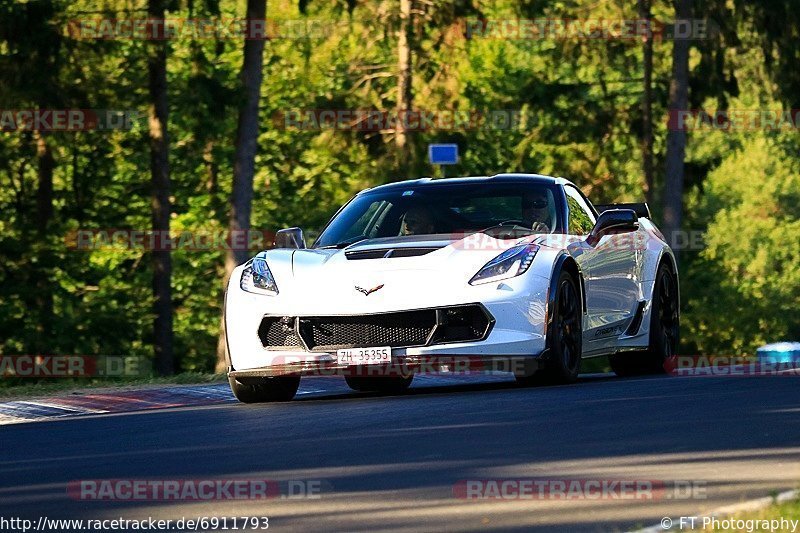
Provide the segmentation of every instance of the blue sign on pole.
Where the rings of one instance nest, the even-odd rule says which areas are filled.
[[[450,165],[457,164],[458,160],[458,144],[429,144],[428,149],[429,162],[432,164],[443,165]]]

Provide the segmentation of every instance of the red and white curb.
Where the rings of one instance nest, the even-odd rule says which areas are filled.
[[[46,420],[61,419],[82,415],[118,413],[179,407],[212,405],[236,401],[227,382],[213,384],[153,386],[139,389],[123,389],[116,391],[106,389],[95,391],[86,389],[68,394],[44,398],[12,400],[0,403],[0,425],[14,424]],[[483,373],[478,375],[440,374],[432,375],[420,374],[415,377],[413,388],[461,385],[469,383],[480,383],[514,381],[511,373]],[[351,395],[356,394],[346,385],[344,380],[333,377],[305,377],[296,396],[309,396],[314,397],[341,394]]]
[[[235,401],[227,383],[189,386],[175,386],[129,390],[93,392],[88,390],[67,395],[50,397],[43,399],[17,400],[0,402],[0,425],[56,419],[80,415],[126,412],[187,406],[208,405]]]

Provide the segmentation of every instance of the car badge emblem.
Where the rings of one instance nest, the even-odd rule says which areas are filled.
[[[368,296],[384,287],[384,283],[370,289],[365,289],[361,287],[357,286],[354,287],[357,291],[362,293],[366,296]]]

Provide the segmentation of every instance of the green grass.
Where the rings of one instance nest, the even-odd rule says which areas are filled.
[[[582,360],[580,369],[581,373],[606,373],[612,371],[607,357],[594,357]]]
[[[6,380],[0,380],[0,398],[7,399],[64,394],[79,390],[94,389],[112,389],[153,385],[192,384],[226,382],[226,374],[218,374],[187,372],[167,377],[140,377],[118,378],[65,378],[34,381],[27,382],[19,378],[12,381]]]
[[[710,528],[703,531],[724,531],[737,532],[748,531],[748,521],[764,521],[785,519],[789,521],[795,520],[800,521],[800,499],[796,499],[791,501],[780,503],[776,503],[762,509],[750,512],[739,513],[729,518],[736,520],[741,520],[745,521],[740,528],[720,528],[714,529]],[[777,532],[788,532],[792,531],[791,525],[787,528],[780,528],[773,530]],[[754,531],[769,531],[769,529],[759,528]],[[749,522],[750,526],[756,522]],[[720,517],[720,521],[724,520]],[[799,527],[797,531],[800,531]]]

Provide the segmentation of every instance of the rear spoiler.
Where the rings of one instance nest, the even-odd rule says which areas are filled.
[[[644,202],[640,203],[623,203],[600,205],[593,206],[597,209],[598,213],[601,213],[607,210],[616,209],[627,209],[635,211],[638,217],[652,219],[648,204]]]

